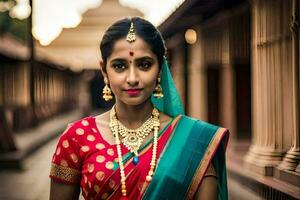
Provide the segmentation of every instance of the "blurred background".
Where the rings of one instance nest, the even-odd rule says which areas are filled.
[[[173,76],[188,115],[229,128],[231,133],[227,151],[228,185],[230,199],[278,199],[283,200],[300,199],[300,140],[299,127],[300,123],[299,108],[299,0],[166,0],[162,1],[122,0],[51,0],[0,0],[0,195],[0,199],[9,200],[39,200],[48,199],[50,182],[48,177],[51,158],[57,139],[68,123],[89,115],[97,115],[110,108],[113,103],[106,103],[102,98],[103,81],[99,71],[98,61],[100,57],[99,44],[105,30],[113,22],[121,18],[131,16],[143,16],[158,27],[166,41],[168,49],[168,59]]]

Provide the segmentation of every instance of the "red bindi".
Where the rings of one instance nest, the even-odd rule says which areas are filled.
[[[134,52],[130,51],[129,54],[131,56],[135,55],[134,54]]]

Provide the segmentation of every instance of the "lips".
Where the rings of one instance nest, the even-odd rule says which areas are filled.
[[[142,89],[138,88],[139,89],[129,89],[125,90],[126,93],[131,96],[136,96],[140,94]]]

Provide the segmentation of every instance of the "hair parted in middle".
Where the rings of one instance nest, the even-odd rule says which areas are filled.
[[[112,54],[115,42],[123,37],[125,39],[129,31],[131,24],[133,24],[134,28],[135,34],[146,42],[149,46],[151,50],[157,57],[160,69],[162,66],[164,57],[166,53],[166,47],[163,39],[160,32],[158,30],[153,24],[146,20],[139,17],[135,17],[131,18],[125,18],[117,21],[108,28],[105,33],[102,39],[100,46],[101,55],[103,60],[103,69],[105,73],[106,71],[107,58]]]

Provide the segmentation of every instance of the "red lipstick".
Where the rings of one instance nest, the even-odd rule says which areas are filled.
[[[128,95],[132,96],[136,96],[140,94],[141,90],[142,89],[127,89],[129,90],[124,90],[126,91]]]

